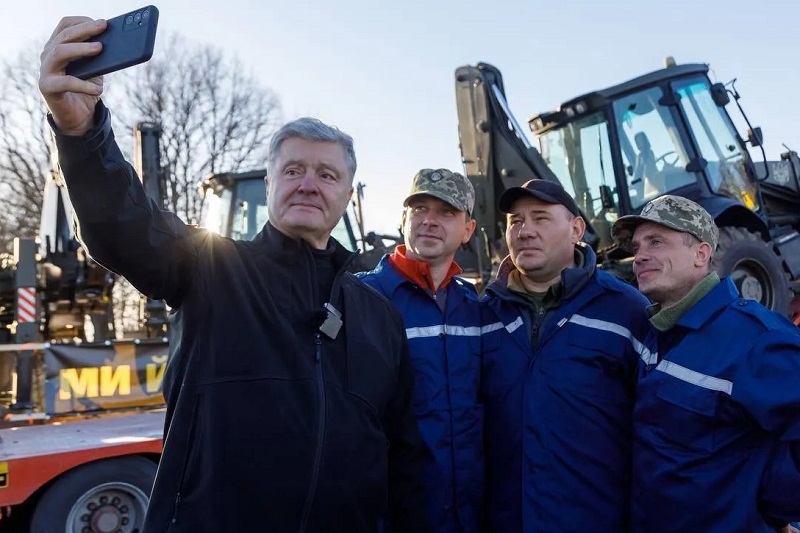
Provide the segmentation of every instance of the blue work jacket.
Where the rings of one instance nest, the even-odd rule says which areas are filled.
[[[431,293],[403,276],[385,256],[373,271],[358,274],[359,278],[389,299],[404,319],[412,364],[415,374],[414,408],[420,433],[433,454],[425,469],[425,478],[431,502],[430,513],[435,532],[475,532],[481,530],[483,518],[484,475],[483,432],[483,406],[479,399],[481,346],[481,315],[478,295],[473,285],[455,276],[435,297],[446,298],[443,312]]]
[[[539,315],[524,297],[507,288],[508,275],[513,268],[508,258],[502,266],[497,280],[487,288],[488,304],[484,321],[483,385],[486,419],[488,517],[493,532],[566,533],[581,531],[612,533],[628,532],[633,400],[638,359],[647,351],[642,342],[648,329],[647,300],[631,286],[596,268],[592,249],[579,245],[576,250],[583,255],[583,267],[565,269],[561,276],[561,296],[558,305]]]
[[[726,278],[679,318],[675,326],[665,332],[653,331],[646,341],[651,357],[642,360],[635,413],[633,532],[657,533],[716,531],[768,532],[775,526],[800,518],[800,475],[796,461],[800,456],[800,332],[791,322],[754,302],[740,298],[732,281]]]

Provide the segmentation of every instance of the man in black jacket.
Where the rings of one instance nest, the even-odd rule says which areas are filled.
[[[269,221],[254,241],[235,241],[192,228],[148,199],[136,174],[115,143],[108,111],[100,100],[102,79],[83,81],[64,74],[67,62],[99,52],[98,45],[82,41],[103,31],[106,22],[82,18],[63,18],[43,51],[39,87],[49,107],[61,165],[79,225],[79,234],[93,259],[124,276],[150,298],[163,299],[175,310],[173,349],[164,391],[168,406],[164,448],[145,524],[145,532],[426,531],[426,504],[419,467],[426,454],[412,412],[412,376],[402,320],[390,304],[346,272],[351,254],[329,236],[350,199],[356,163],[351,137],[314,119],[299,119],[280,128],[271,142],[267,181]]]

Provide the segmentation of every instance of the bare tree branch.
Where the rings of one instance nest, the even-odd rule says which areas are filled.
[[[43,189],[50,172],[50,159],[52,147],[49,142],[49,127],[46,121],[46,108],[36,89],[37,83],[38,48],[32,47],[1,65],[0,96],[0,183],[4,205],[0,219],[0,251],[9,251],[12,237],[35,237],[38,232],[43,194]]]
[[[198,221],[201,214],[202,200],[198,186],[209,174],[223,171],[232,172],[264,166],[270,136],[280,122],[280,105],[274,93],[260,85],[254,76],[248,74],[237,58],[229,58],[219,49],[209,45],[192,45],[178,35],[170,35],[161,54],[146,64],[131,71],[114,93],[116,114],[132,128],[136,119],[159,123],[162,127],[162,162],[169,170],[167,193],[167,207],[188,221]]]
[[[168,170],[167,207],[189,222],[198,221],[203,207],[198,185],[211,173],[226,171],[233,172],[263,167],[271,134],[279,124],[281,111],[277,97],[244,68],[237,58],[226,56],[220,49],[204,44],[191,44],[179,35],[169,35],[159,54],[147,63],[107,77],[104,99],[110,107],[115,130],[122,146],[132,147],[132,131],[138,121],[156,122],[162,126],[162,163]],[[50,128],[46,120],[47,109],[37,90],[40,43],[36,44],[0,65],[0,192],[4,207],[0,211],[0,253],[9,250],[12,237],[36,237],[39,227],[44,186],[50,176],[51,155]]]

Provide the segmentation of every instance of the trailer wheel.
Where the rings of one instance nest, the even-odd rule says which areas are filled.
[[[743,298],[757,301],[766,307],[789,317],[792,296],[787,273],[783,267],[782,261],[771,244],[763,240],[760,235],[740,227],[724,227],[720,229],[719,243],[712,265],[721,277],[730,276]]]
[[[141,530],[157,468],[155,463],[143,457],[132,456],[106,460],[79,467],[65,474],[49,487],[35,507],[31,522],[31,533],[134,533]]]

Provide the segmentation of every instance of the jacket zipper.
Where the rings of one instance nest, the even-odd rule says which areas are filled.
[[[533,351],[534,353],[538,350],[540,339],[541,328],[548,315],[547,314],[547,310],[536,307],[532,313],[531,339],[530,340]]]
[[[315,335],[315,357],[317,388],[319,403],[317,422],[317,442],[311,480],[298,532],[304,533],[306,528],[316,491],[321,463],[326,422],[326,395],[324,383],[323,365],[321,359],[321,336],[318,331]],[[334,296],[338,293],[342,278],[347,266],[354,260],[358,252],[350,255],[336,273],[328,300],[332,304]],[[314,260],[309,250],[308,257],[312,271],[311,282],[313,299],[317,301],[316,278],[314,264]]]
[[[300,525],[298,529],[299,533],[304,533],[310,513],[316,490],[321,462],[325,428],[326,416],[326,402],[322,363],[321,360],[321,337],[318,332],[315,336],[316,353],[315,357],[317,385],[317,389],[319,401],[319,405],[317,421],[317,442],[311,480],[307,497]]]
[[[180,491],[176,494],[176,498],[175,500],[173,518],[172,516],[171,523],[173,524],[177,523],[178,515],[178,510],[180,506],[181,498],[181,493]]]
[[[532,352],[532,356],[529,363],[529,368],[532,368],[539,354],[541,346],[544,341],[548,340],[551,335],[546,336],[543,340],[541,335],[544,330],[544,326],[553,318],[553,313],[545,311],[541,313],[535,312],[531,329],[531,340],[530,338]]]

